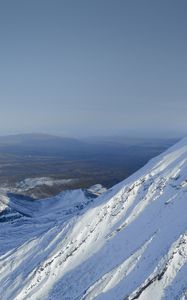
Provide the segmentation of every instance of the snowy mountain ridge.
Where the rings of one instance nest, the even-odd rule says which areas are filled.
[[[156,158],[151,160],[148,164],[133,175],[95,199],[88,199],[81,190],[63,193],[55,198],[33,202],[28,199],[15,199],[11,196],[5,194],[1,196],[0,202],[1,212],[0,220],[1,224],[0,235],[1,246],[0,253],[0,294],[2,300],[17,300],[28,299],[35,300],[96,299],[127,300],[138,299],[143,300],[156,299],[187,299],[187,137]]]

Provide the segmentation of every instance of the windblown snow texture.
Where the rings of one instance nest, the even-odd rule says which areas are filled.
[[[0,294],[2,300],[20,300],[24,299],[39,300],[73,300],[82,299],[128,300],[187,299],[187,139],[184,139],[163,154],[149,162],[146,166],[124,181],[94,199],[86,197],[83,191],[79,190],[61,193],[58,197],[39,201],[18,198],[11,194],[1,193],[0,206]]]

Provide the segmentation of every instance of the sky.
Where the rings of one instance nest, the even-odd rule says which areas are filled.
[[[0,135],[30,132],[48,133],[74,137],[84,136],[113,135],[130,135],[163,136],[187,135],[187,0],[165,0],[81,0],[0,0]]]

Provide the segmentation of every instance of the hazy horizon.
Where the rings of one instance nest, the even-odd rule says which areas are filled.
[[[187,136],[187,87],[186,83],[187,63],[187,20],[186,15],[187,1],[150,1],[146,0],[138,1],[107,0],[85,1],[35,0],[27,2],[22,0],[14,1],[10,0],[0,4],[1,71],[0,108],[0,135],[34,132],[35,133],[45,133],[73,137],[130,135],[132,136],[161,137]]]
[[[119,134],[119,133],[114,134],[110,134],[94,135],[95,134],[89,135],[81,135],[81,134],[77,136],[75,135],[69,135],[61,134],[58,132],[46,132],[42,131],[32,132],[24,132],[17,131],[17,132],[0,133],[0,137],[22,136],[36,135],[43,136],[45,135],[50,137],[50,136],[63,138],[78,139],[91,139],[95,140],[93,139],[111,138],[115,139],[119,138],[136,139],[149,139],[149,140],[153,139],[157,140],[162,139],[168,140],[166,139],[181,139],[187,137],[187,134],[183,134],[178,132],[176,133],[168,133],[160,134],[153,132],[149,134],[141,133],[132,132]]]

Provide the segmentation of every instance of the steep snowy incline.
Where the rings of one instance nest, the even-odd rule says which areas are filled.
[[[143,168],[127,179],[106,192],[92,202],[83,206],[81,211],[73,205],[69,211],[65,208],[69,201],[73,202],[80,198],[79,203],[85,203],[84,196],[78,191],[67,193],[61,199],[40,201],[25,208],[27,201],[16,199],[7,199],[6,195],[2,196],[4,211],[8,210],[8,214],[21,214],[18,218],[11,220],[3,219],[0,232],[1,253],[0,260],[0,294],[2,300],[20,300],[25,299],[38,300],[95,299],[128,300],[187,299],[187,138],[180,142],[158,157],[152,160]]]

